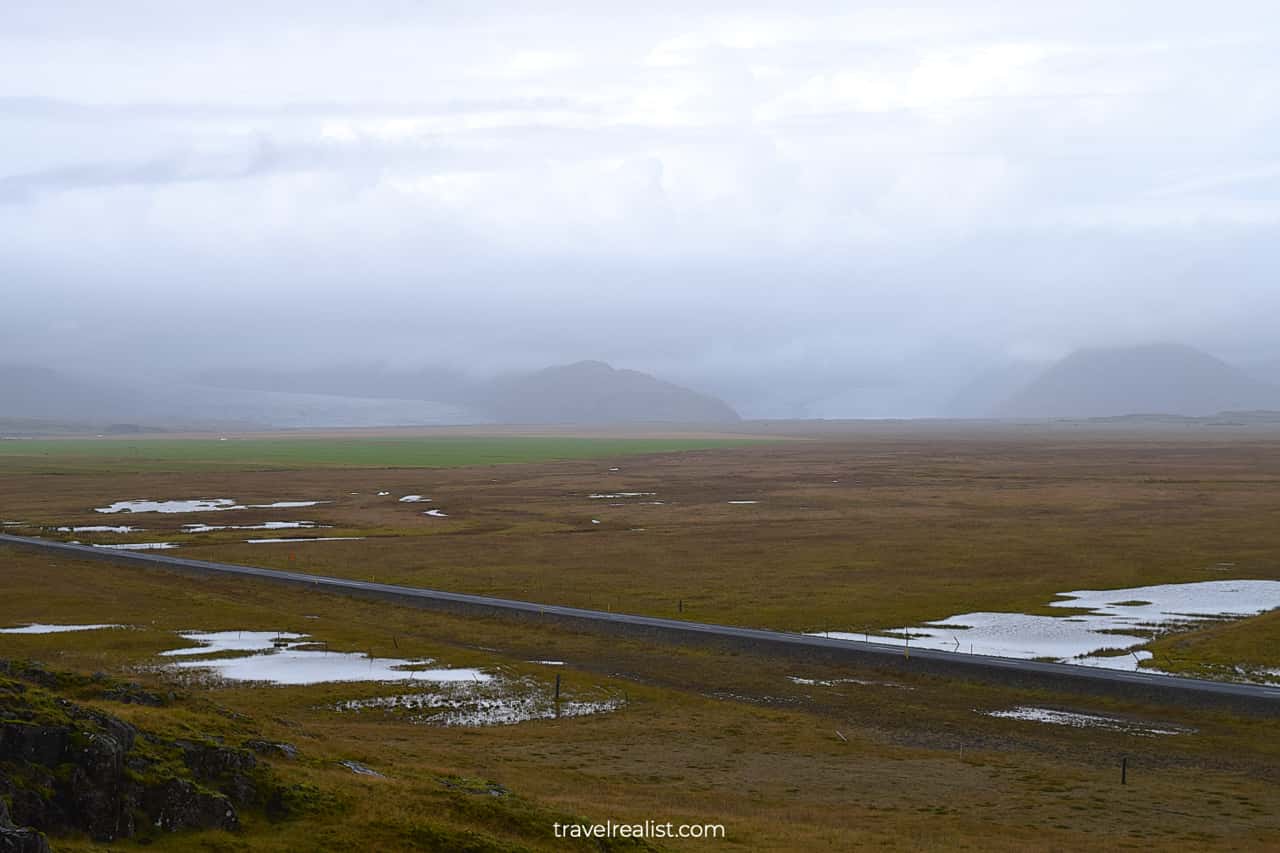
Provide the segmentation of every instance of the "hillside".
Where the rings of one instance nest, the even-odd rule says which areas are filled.
[[[1042,365],[1024,362],[1012,362],[989,368],[961,387],[944,404],[941,414],[945,417],[968,418],[983,418],[988,416],[1013,394],[1033,381],[1043,369]]]
[[[737,413],[723,401],[633,370],[620,370],[598,361],[583,361],[572,364],[550,367],[533,373],[501,379],[491,383],[482,396],[480,407],[499,422],[532,424],[561,423],[597,424],[639,422],[694,423],[732,423],[740,419]]]
[[[0,365],[0,418],[51,421],[92,421],[103,423],[131,418],[143,401],[143,396],[135,389],[113,381],[76,376],[44,367],[19,364]]]
[[[1102,417],[1141,413],[1201,416],[1226,411],[1280,409],[1280,388],[1257,380],[1244,372],[1195,348],[1177,344],[1150,344],[1135,347],[1079,350],[1056,363],[998,406],[992,414],[1003,417]]]
[[[457,406],[432,401],[265,390],[249,390],[137,379],[117,379],[33,366],[11,365],[0,368],[0,427],[7,433],[22,435],[73,432],[133,432],[154,429],[257,429],[269,427],[348,427],[472,423],[484,418]]]

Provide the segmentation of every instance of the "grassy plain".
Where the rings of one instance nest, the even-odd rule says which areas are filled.
[[[53,669],[111,673],[179,694],[175,705],[152,708],[100,700],[91,704],[164,736],[218,738],[233,746],[255,736],[293,743],[301,751],[297,761],[272,760],[272,768],[285,782],[314,784],[333,804],[305,818],[276,822],[250,812],[239,835],[210,832],[159,836],[151,850],[520,850],[599,849],[555,840],[553,821],[665,821],[726,824],[728,840],[663,843],[671,850],[972,849],[978,850],[1273,849],[1280,835],[1280,721],[957,682],[920,675],[813,666],[704,649],[686,650],[484,619],[465,619],[230,579],[205,580],[0,548],[0,624],[118,622],[135,627],[87,634],[0,635],[0,657],[38,659]],[[612,714],[476,729],[418,725],[394,714],[336,712],[337,701],[405,692],[401,685],[334,684],[305,687],[246,687],[182,677],[157,667],[157,652],[180,644],[173,632],[184,629],[296,630],[328,642],[333,648],[475,666],[549,683],[559,672],[568,695],[623,694],[627,704]],[[1195,732],[1158,737],[991,718],[981,712],[1025,704],[1116,715],[1158,726],[1186,726]],[[355,759],[386,775],[385,780],[356,776],[337,764]],[[57,850],[99,849],[85,838],[60,838]],[[1119,785],[1120,756],[1129,757],[1129,785]],[[861,682],[798,684],[787,677]],[[564,660],[556,669],[527,661]]]
[[[1280,438],[1222,436],[1025,435],[995,432],[922,438],[876,435],[630,455],[621,451],[588,459],[464,467],[330,468],[156,472],[144,465],[110,474],[31,475],[11,470],[0,476],[0,518],[46,525],[133,523],[148,529],[132,536],[79,534],[83,541],[175,541],[191,556],[605,609],[795,630],[877,630],[978,610],[1045,611],[1058,592],[1225,578],[1280,579]],[[330,502],[313,508],[171,515],[104,515],[92,511],[119,499],[231,497],[245,504],[311,498]],[[363,541],[249,545],[244,530],[183,535],[180,523],[249,524],[269,520],[308,520],[333,525],[320,536],[367,536]],[[1280,650],[1272,646],[1257,663],[1280,666]],[[432,503],[402,503],[396,498],[411,493],[430,497]],[[448,518],[425,517],[428,508],[439,508]]]
[[[881,672],[810,666],[748,655],[664,647],[484,619],[463,619],[232,580],[202,580],[0,549],[0,622],[122,622],[136,629],[91,635],[0,636],[0,658],[29,657],[81,673],[103,670],[183,692],[169,709],[110,706],[109,711],[167,731],[288,740],[303,749],[299,762],[275,762],[281,775],[331,791],[343,806],[298,824],[248,816],[243,836],[188,835],[156,842],[159,849],[560,849],[548,833],[556,818],[725,822],[729,841],[666,844],[671,849],[803,850],[824,849],[1274,849],[1280,839],[1280,721]],[[998,430],[910,436],[887,430],[743,444],[585,444],[580,448],[512,442],[424,446],[372,437],[376,450],[333,449],[337,437],[265,460],[228,441],[225,458],[209,458],[203,445],[131,458],[128,439],[97,443],[102,456],[0,454],[0,520],[24,521],[11,532],[48,535],[59,525],[133,524],[141,533],[74,533],[82,542],[174,541],[187,556],[633,612],[798,630],[881,629],[973,610],[1042,611],[1059,591],[1226,578],[1280,579],[1280,437],[1205,431],[1151,435]],[[338,714],[335,701],[402,691],[373,685],[251,688],[182,681],[153,665],[177,629],[296,629],[345,649],[487,667],[549,683],[555,671],[528,661],[558,659],[569,692],[624,694],[628,704],[614,714],[481,729],[425,727],[399,717]],[[1158,640],[1152,647],[1160,667],[1207,675],[1232,664],[1280,667],[1276,613]],[[992,718],[979,713],[1019,704],[1100,713],[1192,728],[1194,733],[1157,737]],[[123,499],[228,497],[244,504],[323,499],[319,506],[171,515],[103,515],[93,509]],[[181,524],[244,525],[285,519],[332,525],[321,531],[183,533]],[[361,541],[246,544],[247,537],[365,536]],[[335,762],[353,757],[386,773],[384,780],[355,777]],[[510,796],[480,796],[455,778],[496,781]],[[1119,757],[1129,756],[1130,785],[1116,784]],[[427,496],[431,503],[401,503],[407,493]]]
[[[549,435],[529,436],[488,435],[474,436],[461,435],[397,437],[388,434],[314,438],[298,436],[284,437],[253,436],[186,438],[133,437],[0,440],[0,471],[51,474],[144,471],[278,470],[323,467],[444,467],[623,456],[628,454],[670,452],[698,448],[739,446],[753,441],[749,438],[633,436],[629,437]]]

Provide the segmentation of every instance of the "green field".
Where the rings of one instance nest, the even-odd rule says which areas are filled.
[[[0,441],[0,470],[27,473],[87,473],[143,470],[151,472],[211,470],[298,469],[320,467],[409,468],[438,468],[509,463],[527,463],[732,447],[759,441],[751,439],[687,438],[633,438],[547,436],[447,437],[397,438],[327,438],[137,439],[74,439]]]

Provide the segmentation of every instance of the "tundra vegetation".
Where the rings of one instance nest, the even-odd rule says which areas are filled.
[[[565,849],[551,829],[557,820],[724,823],[735,849],[953,848],[1200,849],[1210,843],[1260,850],[1280,844],[1280,721],[1271,716],[1025,689],[905,672],[821,665],[708,649],[678,648],[498,619],[464,618],[227,578],[201,579],[0,547],[0,625],[113,623],[130,627],[83,632],[0,635],[5,721],[64,726],[73,738],[101,734],[103,717],[131,727],[153,764],[136,770],[144,785],[170,778],[235,807],[236,827],[153,826],[134,835],[157,849]],[[9,531],[104,543],[176,541],[181,555],[667,616],[798,630],[881,630],[980,609],[1046,613],[1055,592],[1226,578],[1280,579],[1280,441],[1251,434],[973,431],[944,438],[874,433],[611,453],[585,458],[424,467],[391,458],[380,468],[355,460],[262,469],[260,460],[153,464],[126,454],[45,456],[51,476],[34,473],[31,454],[0,458],[0,517],[30,524]],[[560,675],[565,700],[621,697],[612,712],[481,727],[437,725],[400,707],[349,713],[347,702],[405,694],[405,685],[363,682],[270,686],[220,681],[160,657],[188,630],[264,630],[306,634],[332,649],[482,669],[545,692]],[[1158,667],[1201,676],[1279,667],[1275,613],[1155,638],[1149,646]],[[330,500],[311,507],[126,515],[138,532],[56,533],[52,528],[122,522],[94,510],[125,499],[229,498],[246,507],[290,500]],[[182,524],[249,525],[284,519],[329,525],[324,536],[366,536],[362,541],[248,544],[252,530],[182,531]],[[98,849],[93,828],[49,823],[56,849]],[[253,756],[251,768],[210,774],[201,753]],[[1112,727],[1037,722],[1089,716],[1128,721]],[[666,849],[701,849],[711,842],[673,842]]]

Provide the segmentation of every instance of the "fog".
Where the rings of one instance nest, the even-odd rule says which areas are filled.
[[[1078,348],[1176,340],[1280,380],[1280,247],[1280,12],[1273,3],[995,3],[792,3],[787,13],[755,3],[539,4],[370,2],[172,4],[8,1],[0,23],[0,361],[186,382],[214,368],[384,365],[391,369],[448,368],[478,377],[594,358],[716,393],[749,417],[938,415],[984,374],[1050,362]]]

